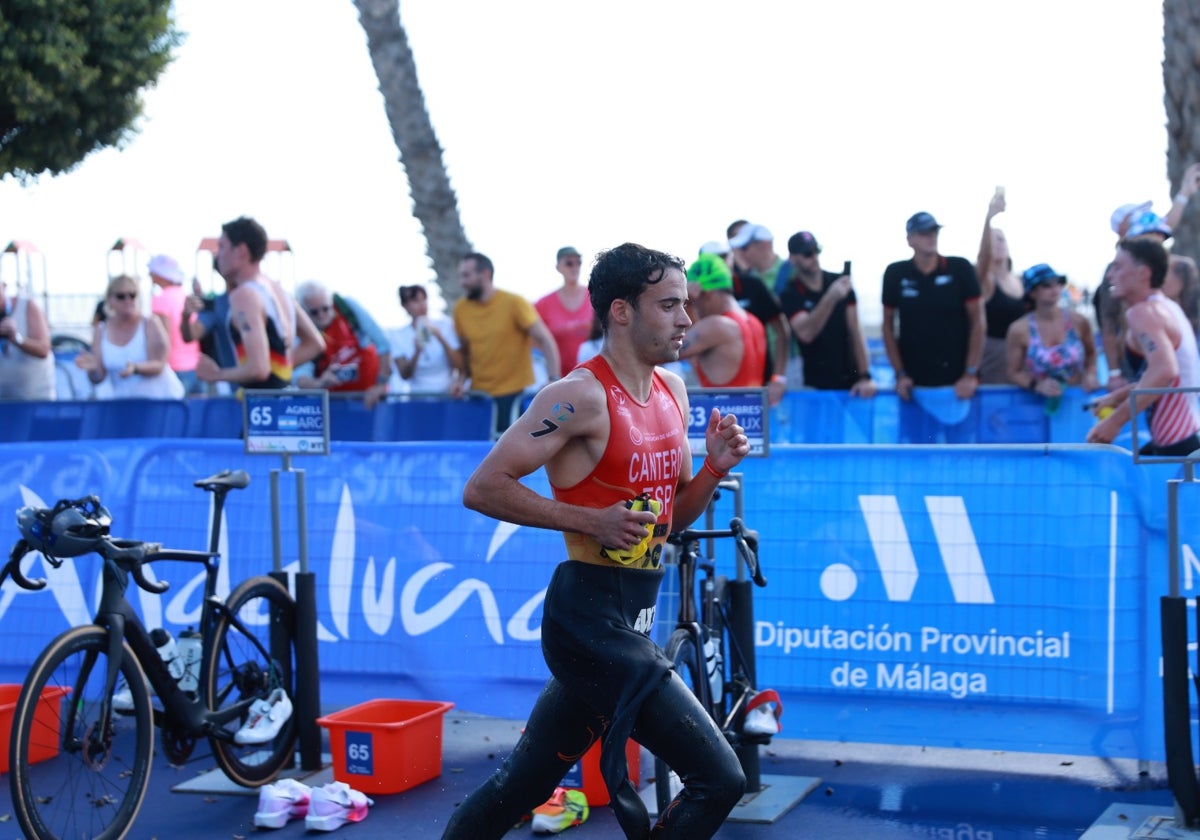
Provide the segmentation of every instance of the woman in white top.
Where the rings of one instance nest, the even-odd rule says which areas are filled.
[[[453,380],[453,371],[462,369],[463,359],[459,341],[450,321],[429,318],[427,293],[422,285],[399,286],[400,304],[412,318],[412,323],[399,330],[392,343],[392,352],[397,373],[407,383],[410,393],[429,393],[446,394]]]
[[[116,398],[153,398],[178,399],[184,396],[184,386],[168,365],[169,343],[165,330],[158,319],[144,317],[137,303],[138,281],[127,275],[120,275],[110,280],[105,297],[106,320],[95,326],[91,352],[82,352],[76,358],[76,364],[87,372],[91,382],[98,384],[108,379],[109,387],[107,395]]]
[[[4,279],[0,276],[0,399],[55,400],[55,372],[49,328],[44,314],[31,299],[19,296],[9,297]]]

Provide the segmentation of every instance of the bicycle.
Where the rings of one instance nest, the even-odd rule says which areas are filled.
[[[43,589],[46,580],[26,578],[20,559],[37,549],[56,568],[67,558],[94,552],[103,560],[100,605],[92,624],[72,628],[55,637],[37,658],[24,681],[14,712],[10,746],[10,789],[17,818],[27,837],[50,840],[85,837],[118,840],[126,835],[142,804],[149,781],[154,726],[161,728],[164,754],[175,765],[187,760],[200,737],[208,739],[216,763],[231,780],[248,788],[265,784],[294,759],[295,715],[264,743],[238,743],[253,706],[280,688],[291,698],[294,655],[294,604],[286,586],[268,575],[247,578],[223,601],[214,595],[221,556],[217,548],[226,494],[250,483],[245,471],[225,471],[193,483],[212,495],[212,519],[208,551],[164,549],[161,544],[113,538],[108,533],[112,518],[96,497],[60,501],[51,509],[22,508],[17,514],[22,533],[0,575],[29,590]],[[162,561],[203,563],[205,574],[199,629],[202,641],[198,691],[181,689],[125,595],[130,576],[141,590],[161,594],[170,584],[146,579],[144,565]],[[126,695],[121,710],[114,708],[114,692]],[[148,685],[160,701],[153,703]]]
[[[729,631],[729,615],[726,576],[716,576],[714,560],[701,558],[700,541],[732,538],[753,582],[760,587],[768,585],[757,559],[757,533],[746,529],[741,519],[734,516],[726,530],[687,529],[668,535],[668,543],[678,548],[679,609],[676,623],[664,647],[666,656],[735,749],[769,743],[771,735],[743,732],[742,727],[748,703],[755,694],[752,662],[742,650],[735,635]],[[655,793],[659,815],[663,813],[683,784],[664,761],[655,756]],[[696,580],[697,570],[705,573],[701,581]]]

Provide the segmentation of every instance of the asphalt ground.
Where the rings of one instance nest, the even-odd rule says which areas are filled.
[[[760,751],[760,769],[769,786],[758,798],[794,788],[813,788],[796,805],[779,807],[751,801],[735,813],[735,818],[763,819],[763,812],[781,811],[769,822],[728,821],[715,836],[724,840],[759,840],[763,838],[948,838],[955,840],[1092,837],[1115,840],[1133,837],[1148,815],[1171,815],[1171,799],[1162,765],[1057,755],[804,741],[778,737]],[[444,715],[441,776],[400,794],[374,795],[375,804],[364,821],[344,826],[331,833],[357,838],[438,838],[455,806],[493,771],[518,738],[523,722],[480,716],[455,709]],[[234,789],[220,774],[203,744],[183,767],[171,766],[158,750],[146,800],[128,838],[203,840],[222,838],[319,836],[298,819],[275,831],[254,828],[257,792]],[[595,807],[586,823],[563,832],[574,838],[621,838],[615,817],[607,807]],[[5,775],[0,790],[0,840],[20,837]],[[333,778],[331,766],[310,774],[292,770],[292,774],[318,786]],[[513,838],[533,836],[528,823],[509,832]],[[1088,831],[1103,813],[1110,827]],[[653,766],[643,751],[643,779]]]

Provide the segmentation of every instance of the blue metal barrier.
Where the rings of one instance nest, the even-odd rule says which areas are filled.
[[[853,398],[846,392],[803,390],[786,393],[780,405],[770,410],[770,439],[772,444],[956,443],[969,444],[1082,443],[1094,418],[1081,409],[1091,397],[1079,389],[1068,389],[1056,410],[1047,413],[1044,399],[1016,387],[982,387],[971,401],[956,400],[950,388],[920,389],[912,401],[905,403],[889,390],[869,399]],[[105,438],[193,437],[238,440],[242,434],[242,403],[235,398],[202,398],[178,401],[112,400],[43,402],[4,401],[5,422],[0,425],[0,442]],[[482,394],[459,400],[422,397],[394,397],[368,411],[358,399],[337,398],[330,401],[331,438],[344,441],[489,440],[492,423],[493,402]]]
[[[778,446],[766,458],[743,461],[745,520],[757,530],[769,587],[755,592],[755,641],[759,683],[777,689],[791,710],[783,721],[789,737],[1040,751],[1160,760],[1163,753],[1157,595],[1166,590],[1163,483],[1178,467],[1134,465],[1129,453],[1110,447]],[[317,576],[322,699],[345,706],[377,695],[445,699],[475,711],[517,717],[526,713],[546,675],[539,644],[543,590],[564,550],[560,533],[506,525],[462,508],[461,489],[490,446],[489,442],[342,443],[328,457],[307,459],[309,565]],[[244,468],[256,478],[226,509],[228,550],[219,589],[271,567],[268,473],[279,461],[244,453],[240,441],[88,442],[65,448],[19,443],[0,446],[0,510],[97,493],[113,513],[114,533],[193,549],[206,544],[208,499],[190,486],[193,478],[224,468]],[[65,627],[89,619],[99,568],[93,557],[73,558],[56,569],[31,556],[28,572],[51,581],[46,592],[28,593],[7,582],[0,591],[0,682],[18,682],[41,646]],[[154,571],[173,585],[165,595],[134,594],[145,623],[178,632],[194,622],[200,608],[192,570],[164,567]],[[1184,523],[1183,592],[1200,592],[1200,525]],[[282,529],[284,565],[295,572],[299,540],[290,520]],[[720,574],[733,569],[732,547],[717,550]],[[535,492],[549,492],[544,470],[526,477]],[[716,520],[727,522],[733,502],[721,499]],[[1183,501],[1196,504],[1199,486]]]

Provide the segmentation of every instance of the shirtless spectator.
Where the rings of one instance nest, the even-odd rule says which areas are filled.
[[[688,329],[679,356],[691,359],[701,387],[762,387],[762,373],[766,350],[766,338],[761,323],[742,308],[734,297],[732,274],[727,264],[718,255],[700,255],[687,271],[688,293],[699,319]]]

